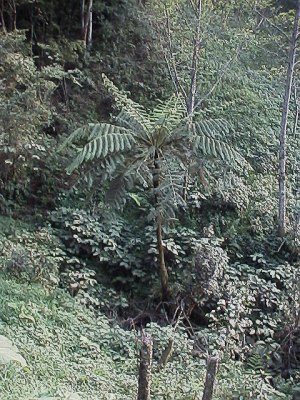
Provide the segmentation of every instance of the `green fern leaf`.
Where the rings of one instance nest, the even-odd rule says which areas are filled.
[[[97,126],[90,127],[92,131],[89,137],[92,138],[84,147],[79,150],[77,156],[70,165],[67,170],[70,174],[84,162],[91,161],[95,159],[104,159],[110,155],[119,153],[120,151],[131,150],[135,143],[134,135],[129,131],[118,127],[113,131],[113,126],[108,124],[97,124]]]
[[[223,125],[222,126],[221,120],[204,120],[200,122],[196,122],[193,126],[194,142],[194,152],[201,150],[205,156],[219,157],[224,161],[231,162],[239,164],[247,164],[245,160],[241,157],[239,153],[226,143],[223,139],[226,133],[221,130]]]

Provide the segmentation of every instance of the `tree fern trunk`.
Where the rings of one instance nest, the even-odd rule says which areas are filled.
[[[278,220],[278,233],[282,238],[286,232],[286,137],[288,116],[292,85],[295,63],[296,48],[299,29],[300,9],[300,0],[297,3],[297,8],[295,14],[294,25],[290,47],[289,62],[287,71],[286,84],[282,111],[280,135],[279,140],[280,141],[279,148],[279,197]]]
[[[165,301],[169,299],[169,289],[168,278],[168,274],[165,262],[165,258],[164,253],[162,235],[162,228],[161,219],[159,216],[159,220],[156,221],[156,231],[157,243],[159,255],[160,278],[161,282],[162,294],[162,300]]]
[[[154,206],[156,211],[156,229],[157,247],[159,255],[159,263],[160,275],[162,294],[162,300],[164,301],[168,300],[170,296],[168,278],[168,273],[167,268],[165,262],[165,258],[163,245],[162,230],[162,217],[161,212],[159,208],[159,193],[158,193],[160,181],[161,174],[159,162],[159,157],[156,151],[155,156],[153,174],[154,201],[155,202]]]

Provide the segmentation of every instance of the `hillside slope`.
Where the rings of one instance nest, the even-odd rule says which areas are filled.
[[[58,289],[50,292],[37,284],[22,283],[0,272],[0,334],[9,337],[17,346],[29,365],[24,368],[16,364],[0,365],[0,396],[1,400],[74,399],[98,400],[121,399],[135,399],[137,387],[137,372],[138,360],[137,333],[126,331],[111,322],[103,315],[98,316],[76,304],[69,295]],[[154,323],[147,328],[154,338],[154,357],[152,390],[154,399],[184,399],[189,400],[201,398],[205,371],[205,359],[192,357],[192,343],[183,332],[175,333],[175,350],[172,359],[163,370],[158,368],[158,363],[161,353],[165,347],[172,332],[171,327],[160,327]],[[216,399],[230,399],[237,398],[252,399],[256,398],[271,399],[281,398],[258,376],[253,376],[243,370],[240,364],[229,361],[220,366]]]

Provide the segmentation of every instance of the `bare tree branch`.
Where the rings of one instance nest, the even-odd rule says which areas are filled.
[[[297,129],[299,114],[299,104],[297,94],[297,86],[295,82],[294,83],[293,88],[293,92],[295,108],[294,123],[293,130],[293,134],[295,137],[297,133]]]
[[[169,72],[173,81],[177,94],[181,93],[186,100],[187,96],[187,95],[183,87],[180,82],[176,64],[173,53],[172,47],[172,38],[169,19],[169,16],[167,8],[165,7],[166,26],[167,30],[168,43],[168,47],[171,63],[172,61],[173,74],[171,73],[171,69],[169,68]],[[170,65],[168,62],[168,68]]]
[[[193,40],[194,44],[193,45],[193,52],[191,68],[190,87],[187,102],[187,114],[189,115],[193,114],[195,105],[195,101],[197,86],[198,61],[198,59],[200,48],[201,23],[202,9],[202,0],[197,0],[196,19],[197,17],[196,23],[196,27]]]

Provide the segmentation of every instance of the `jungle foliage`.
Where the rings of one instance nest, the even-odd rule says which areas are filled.
[[[278,191],[278,139],[289,47],[297,1],[245,0],[234,1],[194,0],[139,1],[135,0],[94,0],[91,11],[87,1],[2,0],[0,4],[0,214],[0,390],[7,399],[134,399],[137,391],[137,362],[140,332],[151,334],[154,340],[153,399],[194,399],[202,396],[206,361],[209,354],[219,355],[220,364],[215,399],[298,399],[300,395],[300,342],[299,275],[300,234],[300,181],[298,63],[295,67],[287,128],[286,169],[286,235],[282,238],[277,235]],[[165,364],[160,359],[172,341],[173,347]],[[88,26],[91,32],[88,47],[83,32]],[[188,107],[189,92],[195,97],[192,109]]]

